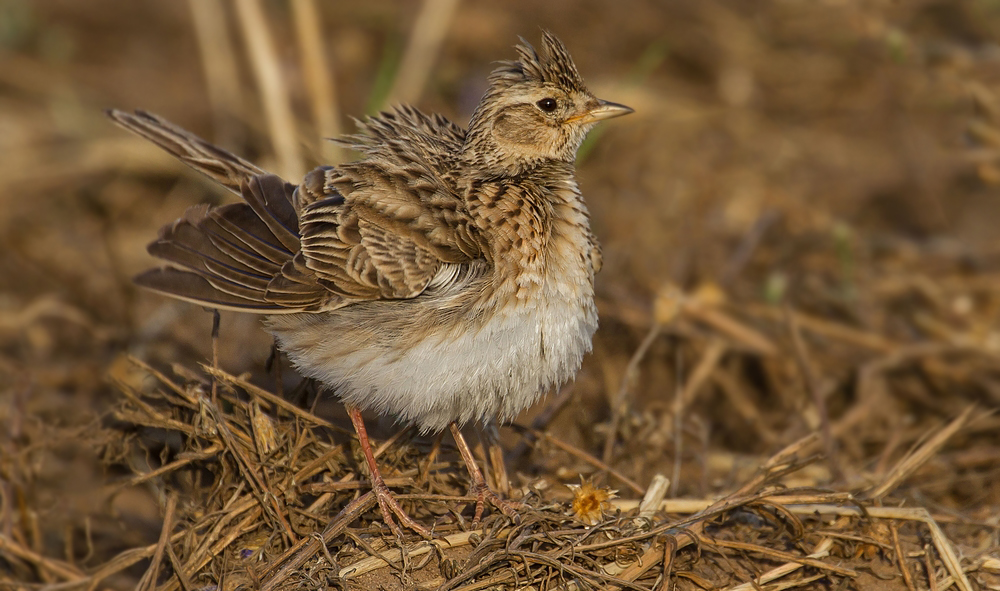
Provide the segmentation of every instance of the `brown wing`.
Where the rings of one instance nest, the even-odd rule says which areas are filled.
[[[291,205],[291,197],[294,187],[274,175],[257,175],[244,180],[240,191],[246,202],[211,208],[203,205],[190,208],[183,217],[161,229],[159,238],[148,246],[149,253],[172,264],[136,276],[135,282],[139,285],[170,296],[215,308],[269,314],[290,313],[342,306],[343,300],[319,284],[310,272],[296,274],[294,262],[299,249],[298,223]]]
[[[435,170],[409,151],[390,158],[376,156],[336,169],[324,166],[309,173],[298,188],[152,114],[112,111],[108,113],[117,123],[151,140],[206,175],[240,194],[245,202],[213,208],[193,207],[185,216],[161,230],[160,238],[149,246],[149,252],[173,265],[141,274],[135,282],[161,293],[210,307],[271,314],[329,310],[358,301],[415,297],[423,291],[445,263],[472,262],[482,253],[474,230],[467,223],[461,200],[448,189]],[[451,134],[435,150],[456,140]]]
[[[425,170],[417,165],[395,166],[383,160],[357,162],[335,169],[319,169],[308,176],[298,192],[333,193],[342,197],[313,200],[300,211],[301,260],[323,286],[347,299],[393,299],[414,297],[423,291],[444,263],[469,263],[480,256],[481,249],[472,229],[466,222],[462,201]]]

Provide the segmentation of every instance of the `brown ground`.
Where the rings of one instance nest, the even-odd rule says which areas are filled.
[[[100,112],[107,107],[150,109],[278,172],[304,167],[272,133],[248,45],[267,46],[226,1],[0,0],[0,355],[0,588],[212,589],[312,587],[481,589],[491,587],[667,589],[769,587],[769,571],[788,565],[770,585],[820,589],[1000,589],[1000,344],[1000,6],[993,0],[758,1],[462,2],[449,18],[442,2],[319,2],[326,68],[309,65],[291,7],[311,2],[263,2],[283,82],[276,99],[290,102],[306,164],[341,157],[319,140],[348,119],[401,97],[466,122],[494,60],[510,58],[517,34],[536,42],[543,27],[562,36],[597,95],[633,106],[637,114],[605,125],[584,148],[578,173],[605,253],[598,284],[602,326],[577,381],[502,432],[513,493],[527,504],[519,527],[491,517],[484,531],[467,534],[472,508],[461,496],[468,484],[448,438],[430,471],[419,469],[433,443],[406,433],[384,452],[385,467],[414,514],[451,542],[432,552],[414,540],[365,574],[348,573],[358,559],[397,546],[362,496],[341,519],[335,518],[365,487],[342,408],[301,385],[284,362],[280,381],[265,369],[271,343],[253,318],[223,313],[216,389],[202,364],[211,358],[211,313],[133,289],[129,277],[153,264],[143,246],[191,204],[231,199],[146,144],[112,126]],[[592,504],[609,488],[620,491],[591,528],[569,506],[580,477],[593,478]],[[407,50],[414,21],[423,8],[447,25],[439,54]],[[638,519],[632,506],[659,473],[671,479],[661,511]],[[428,79],[392,91],[400,62],[427,67]],[[339,109],[309,91],[316,80],[330,80]],[[386,422],[373,430],[380,442],[397,432]],[[207,33],[200,47],[191,11]],[[278,388],[293,404],[275,407]]]

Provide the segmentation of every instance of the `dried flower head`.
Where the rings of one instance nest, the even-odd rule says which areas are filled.
[[[587,525],[596,525],[603,517],[605,512],[611,509],[610,500],[616,498],[618,491],[607,488],[599,488],[594,486],[591,479],[584,479],[581,475],[581,485],[571,484],[566,485],[575,493],[572,503],[573,514],[576,518]]]

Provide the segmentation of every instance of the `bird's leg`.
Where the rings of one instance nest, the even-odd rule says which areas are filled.
[[[432,537],[429,531],[406,514],[386,485],[378,468],[370,443],[360,410],[351,406],[347,406],[348,412],[356,431],[369,468],[372,489],[375,494],[385,521],[398,538],[402,536],[402,532],[393,518],[393,513],[403,525],[428,539]]]
[[[212,342],[212,367],[215,371],[219,369],[219,337],[221,320],[221,316],[218,309],[213,309],[213,320],[211,336]],[[212,380],[211,395],[211,399],[214,404],[217,400],[218,378],[213,376]]]
[[[452,421],[450,425],[451,431],[465,463],[472,481],[471,491],[476,495],[477,500],[473,523],[477,525],[481,518],[484,507],[484,502],[488,501],[506,515],[516,522],[521,519],[512,504],[501,499],[487,484],[477,464],[469,447],[456,423]]]

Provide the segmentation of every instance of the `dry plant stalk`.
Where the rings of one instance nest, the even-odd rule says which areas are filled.
[[[271,140],[277,160],[276,173],[285,178],[298,179],[303,177],[305,170],[296,135],[296,123],[292,113],[287,83],[281,74],[280,62],[261,0],[235,0],[236,11],[240,21],[245,46],[264,107]]]
[[[291,5],[302,63],[303,75],[308,92],[321,153],[325,164],[336,164],[342,162],[344,157],[343,150],[329,139],[342,136],[341,116],[333,69],[326,57],[326,48],[323,37],[319,12],[316,5],[316,0],[292,0]]]
[[[233,145],[237,138],[232,121],[242,119],[244,106],[240,85],[236,55],[222,0],[189,0],[188,3],[201,56],[202,67],[209,100],[211,105],[216,139],[222,145]]]
[[[336,580],[364,585],[391,572],[420,572],[441,589],[459,589],[516,584],[522,588],[562,586],[571,589],[593,587],[636,590],[665,589],[681,578],[744,591],[762,585],[789,588],[824,579],[831,582],[857,577],[857,570],[841,562],[842,546],[853,539],[866,540],[855,532],[864,523],[895,521],[921,524],[949,576],[934,583],[940,588],[953,583],[963,591],[973,589],[953,544],[930,514],[922,508],[899,509],[864,503],[846,493],[778,487],[780,480],[815,461],[821,438],[810,435],[778,452],[742,487],[722,499],[663,499],[669,482],[654,478],[643,500],[611,500],[612,512],[591,527],[574,519],[563,504],[531,501],[516,526],[497,518],[478,531],[454,531],[460,521],[440,520],[442,531],[434,542],[399,543],[384,531],[367,527],[375,505],[372,493],[354,496],[364,485],[355,472],[342,467],[343,451],[321,434],[333,432],[326,421],[218,368],[202,367],[219,385],[216,404],[210,400],[210,382],[185,369],[186,381],[176,381],[136,361],[135,367],[157,377],[160,387],[139,392],[120,382],[124,398],[116,416],[122,421],[178,432],[186,443],[183,453],[127,481],[129,485],[173,482],[159,543],[126,552],[87,576],[70,565],[39,557],[0,538],[0,552],[12,552],[48,570],[56,579],[92,588],[121,570],[142,560],[150,561],[141,588],[178,591],[207,576],[216,580],[251,576],[263,591],[274,591],[298,585],[304,572],[320,568]],[[731,586],[704,556],[738,567],[758,558],[779,564]],[[471,501],[460,495],[399,495],[404,502],[414,502],[425,519],[439,504]],[[971,409],[920,448],[939,450],[942,442],[970,423]],[[185,488],[183,472],[208,471],[217,479],[206,487]],[[898,482],[919,465],[907,455],[886,482]],[[380,445],[383,458],[398,457],[402,438]],[[894,552],[900,565],[905,557],[898,549],[905,534],[900,531],[896,542],[882,551]],[[453,555],[467,566],[454,572],[443,568]],[[759,523],[749,528],[740,516],[753,515]],[[179,494],[206,502],[176,503]],[[158,573],[169,567],[169,578],[157,585]],[[241,558],[250,548],[257,558],[252,564]],[[600,462],[585,452],[576,451],[600,468]],[[535,435],[555,444],[558,440],[537,431]],[[849,518],[831,524],[824,515]],[[398,484],[412,487],[413,479],[400,478]],[[931,456],[922,450],[914,455],[926,461]],[[446,483],[429,473],[437,488]],[[908,544],[918,537],[907,532]]]
[[[396,78],[388,97],[391,102],[407,104],[416,102],[424,90],[457,7],[460,0],[424,0],[419,13],[412,26],[409,40],[398,69]]]

